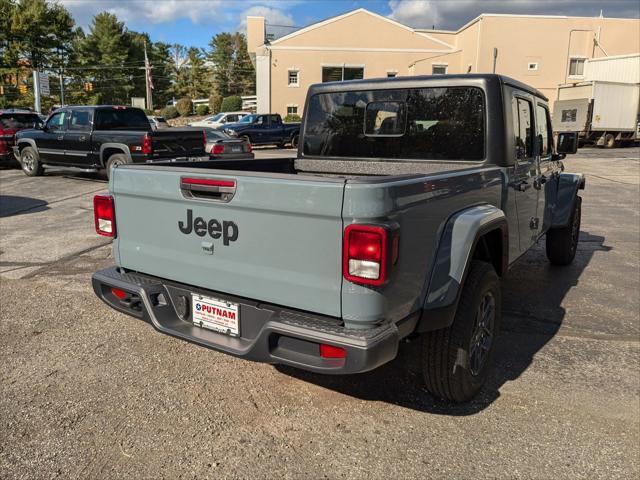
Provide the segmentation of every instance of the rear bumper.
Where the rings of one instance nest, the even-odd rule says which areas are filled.
[[[364,330],[344,329],[339,319],[296,311],[173,282],[133,272],[126,272],[116,266],[93,273],[92,282],[95,294],[112,308],[150,323],[159,331],[197,344],[252,361],[284,364],[319,373],[334,374],[348,374],[369,371],[395,358],[400,338],[399,325],[403,332],[413,328],[418,317],[411,317],[397,325],[392,323]],[[240,307],[240,337],[234,337],[193,326],[190,313],[191,294],[200,294],[237,303]],[[318,352],[321,342],[346,349],[346,358],[322,358]],[[130,299],[121,300],[110,291],[114,287],[123,290],[131,295]]]

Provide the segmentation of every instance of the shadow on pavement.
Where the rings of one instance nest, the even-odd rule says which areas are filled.
[[[501,331],[494,359],[494,368],[484,388],[474,400],[465,404],[454,404],[440,400],[430,395],[424,388],[420,369],[421,343],[420,337],[401,345],[398,355],[393,361],[373,371],[358,375],[340,376],[320,375],[280,365],[275,367],[282,373],[359,399],[385,402],[428,413],[456,416],[472,415],[485,409],[500,396],[500,388],[507,382],[517,379],[531,364],[536,354],[552,339],[559,329],[565,316],[565,311],[561,304],[566,295],[578,282],[581,275],[596,251],[610,252],[611,247],[604,245],[605,237],[581,231],[580,244],[573,264],[566,267],[552,266],[547,260],[543,249],[535,248],[516,263],[503,283],[503,317]],[[545,245],[542,238],[539,245]]]
[[[49,209],[47,201],[29,197],[14,196],[4,195],[0,195],[0,218],[23,214],[27,214],[45,211]]]

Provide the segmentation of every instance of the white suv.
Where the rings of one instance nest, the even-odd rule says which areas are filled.
[[[200,121],[187,124],[190,126],[199,127],[203,127],[218,128],[226,124],[235,123],[237,122],[245,116],[251,114],[248,112],[238,111],[240,112],[222,112],[210,117],[208,117]]]

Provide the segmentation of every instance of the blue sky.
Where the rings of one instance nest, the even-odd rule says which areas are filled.
[[[281,32],[286,32],[356,8],[362,7],[412,26],[427,28],[456,29],[481,13],[511,13],[592,16],[599,16],[601,8],[606,17],[640,17],[640,5],[639,0],[512,0],[508,1],[486,0],[262,0],[57,0],[70,10],[79,25],[87,28],[93,15],[104,10],[113,12],[132,30],[148,32],[153,40],[190,46],[206,47],[212,36],[222,31],[243,31],[246,15],[257,15],[266,16],[268,24],[288,26],[279,28]]]

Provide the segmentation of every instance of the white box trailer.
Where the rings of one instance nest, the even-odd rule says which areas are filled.
[[[558,99],[554,105],[554,126],[557,131],[579,131],[581,144],[592,143],[610,148],[620,145],[640,141],[640,84],[593,80],[575,84],[561,85],[558,90]]]

